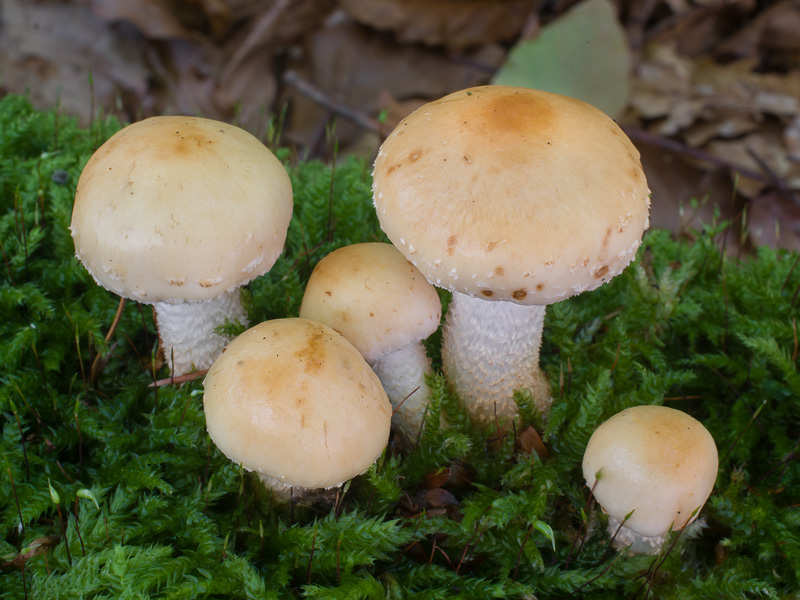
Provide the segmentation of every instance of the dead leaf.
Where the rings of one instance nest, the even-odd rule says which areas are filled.
[[[536,5],[534,0],[465,0],[457,2],[445,2],[434,0],[340,0],[339,4],[356,21],[382,31],[392,31],[400,43],[420,43],[432,46],[445,46],[457,52],[470,47],[509,40],[520,34],[528,16]]]
[[[518,444],[521,451],[527,454],[531,454],[532,452],[536,452],[542,460],[550,458],[550,454],[541,437],[533,426],[526,426],[521,432],[518,438]]]
[[[601,109],[613,117],[619,117],[628,102],[631,58],[625,33],[618,20],[615,6],[608,0],[586,0],[543,27],[535,38],[522,41],[513,47],[493,79],[493,83],[534,88],[562,94],[583,100]]]
[[[190,33],[175,15],[171,11],[165,0],[141,0],[137,2],[131,2],[127,0],[91,0],[90,4],[93,12],[99,17],[110,22],[125,21],[133,25],[138,29],[148,38],[158,39],[189,38]]]
[[[424,483],[425,487],[430,489],[435,488],[440,488],[446,484],[451,474],[451,469],[444,467],[428,473],[424,476]]]
[[[19,553],[11,560],[0,565],[3,569],[11,567],[19,569],[23,569],[27,561],[34,556],[44,553],[50,548],[57,546],[60,542],[62,536],[54,535],[36,538],[30,542],[23,552]]]
[[[140,36],[131,31],[114,31],[87,6],[48,0],[33,2],[26,0],[4,0],[0,5],[0,25],[4,34],[0,37],[0,61],[2,65],[3,89],[21,92],[26,90],[33,105],[50,109],[58,105],[64,114],[76,116],[85,127],[92,120],[91,107],[121,115],[137,113],[148,90],[148,73]],[[90,72],[93,84],[89,83]]]
[[[784,248],[800,252],[800,207],[775,190],[769,190],[756,198],[750,203],[747,218],[747,230],[754,243],[769,246],[773,248]]]

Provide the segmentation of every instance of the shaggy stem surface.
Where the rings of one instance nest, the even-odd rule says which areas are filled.
[[[213,331],[228,320],[232,322],[238,321],[246,326],[247,318],[240,296],[239,288],[225,293],[210,301],[173,304],[163,302],[154,304],[158,331],[165,362],[176,376],[195,370],[208,369],[230,340],[226,337]]]
[[[483,425],[494,423],[495,415],[506,430],[519,412],[512,396],[514,391],[525,388],[531,391],[537,408],[543,416],[547,415],[552,400],[548,381],[539,366],[539,355],[545,311],[545,306],[525,306],[508,302],[488,301],[455,292],[449,306],[443,331],[442,360],[445,374],[473,420]]]

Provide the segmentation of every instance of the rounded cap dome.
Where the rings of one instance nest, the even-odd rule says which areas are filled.
[[[701,423],[684,412],[661,406],[644,405],[626,409],[613,416],[596,429],[588,443],[583,460],[583,473],[587,484],[603,509],[620,522],[633,510],[631,518],[624,522],[624,526],[643,536],[661,536],[669,530],[680,530],[697,516],[695,511],[703,506],[714,487],[718,466],[718,455],[714,439]]]
[[[363,243],[342,247],[333,251],[318,263],[308,281],[300,310],[300,316],[326,324],[345,336],[369,361],[426,338],[438,328],[441,315],[441,304],[436,290],[421,274],[393,245],[384,243]]]
[[[281,252],[292,211],[291,181],[279,160],[254,136],[235,126],[209,119],[170,116],[149,118],[131,125],[116,133],[93,154],[82,173],[77,186],[71,229],[78,257],[99,284],[121,296],[147,303],[209,300],[268,271]]]
[[[321,488],[335,486],[365,471],[380,455],[388,441],[392,408],[378,378],[361,355],[344,337],[325,325],[304,319],[277,319],[254,326],[232,341],[211,367],[204,380],[204,405],[208,431],[213,441],[224,454],[247,469],[256,471],[287,484],[307,488]]]
[[[374,168],[374,201],[381,226],[393,243],[432,283],[448,289],[493,300],[505,300],[525,304],[548,304],[597,287],[621,271],[634,257],[648,222],[649,192],[636,148],[613,120],[599,110],[576,99],[531,89],[502,86],[484,86],[459,91],[420,107],[397,126],[380,149]]]

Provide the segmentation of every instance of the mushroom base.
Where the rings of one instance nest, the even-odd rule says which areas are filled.
[[[281,502],[285,502],[300,503],[310,505],[318,505],[329,506],[333,505],[340,490],[341,484],[328,488],[307,488],[299,486],[293,486],[284,482],[261,473],[258,473],[259,478],[264,486],[271,491],[274,498]]]
[[[552,400],[549,382],[538,365],[545,311],[545,306],[531,306],[499,301],[488,301],[454,292],[443,330],[442,358],[444,371],[450,383],[474,421],[483,425],[493,424],[496,417],[506,431],[519,411],[513,399],[514,391],[521,389],[530,389],[538,411],[545,417],[549,411]]]
[[[627,527],[611,515],[608,515],[608,524],[607,531],[612,540],[612,546],[619,551],[625,549],[634,554],[658,554],[661,550],[668,537],[669,532],[656,536],[644,536]],[[705,522],[701,520],[696,520],[686,526],[679,535],[691,538],[697,537],[705,526]]]
[[[238,321],[247,327],[247,318],[240,296],[239,288],[208,301],[173,304],[161,302],[154,305],[157,328],[164,359],[174,375],[181,375],[196,370],[208,369],[230,341],[227,337],[217,334],[214,330],[228,320],[232,322]]]
[[[416,440],[422,426],[424,413],[429,404],[431,392],[425,380],[425,376],[431,373],[431,363],[425,352],[424,346],[420,343],[413,343],[397,351],[389,353],[368,362],[378,376],[393,407],[392,423],[412,440]]]

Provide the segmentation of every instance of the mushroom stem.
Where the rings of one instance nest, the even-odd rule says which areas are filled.
[[[410,344],[399,350],[385,354],[369,363],[379,378],[393,407],[392,423],[412,439],[416,438],[422,426],[424,413],[429,403],[431,393],[424,376],[431,373],[431,363],[425,352],[423,344],[418,342]]]
[[[224,324],[227,320],[247,326],[247,319],[240,295],[240,289],[236,288],[210,300],[198,302],[186,302],[175,304],[160,301],[154,305],[158,332],[165,361],[172,370],[173,375],[181,375],[194,370],[208,369],[230,340],[215,332],[215,328]]]
[[[512,419],[518,416],[518,409],[513,399],[514,391],[525,388],[529,389],[539,412],[546,417],[552,401],[549,382],[538,364],[545,312],[545,306],[533,305],[520,305],[510,302],[492,302],[460,293],[454,292],[446,317],[443,333],[442,356],[444,372],[472,419],[479,424],[487,425],[495,422],[495,417],[508,428]]]

